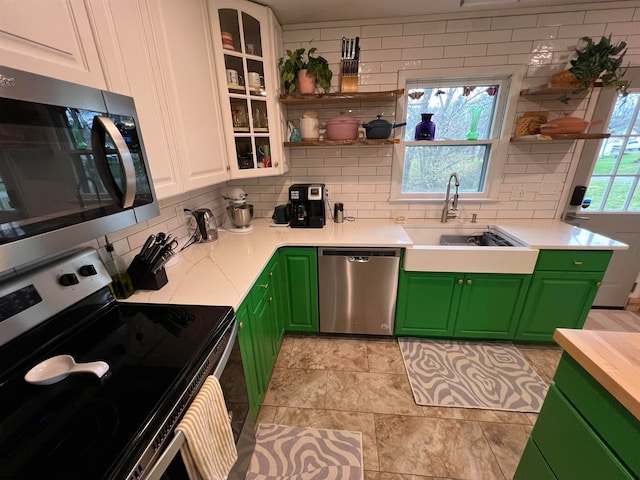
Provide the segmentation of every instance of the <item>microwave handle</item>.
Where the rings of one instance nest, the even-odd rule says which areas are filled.
[[[125,208],[132,207],[134,203],[136,190],[136,180],[135,169],[132,157],[128,147],[123,137],[111,119],[105,116],[95,116],[92,128],[92,143],[94,156],[97,157],[96,165],[106,188],[113,197],[120,199],[120,207]],[[104,133],[109,135],[113,141],[116,148],[116,153],[125,179],[124,192],[120,193],[108,165],[104,143]]]

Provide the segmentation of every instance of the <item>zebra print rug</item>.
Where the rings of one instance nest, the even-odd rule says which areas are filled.
[[[246,478],[248,480],[325,480],[329,479],[342,480],[363,480],[362,433],[358,432],[284,426],[272,424],[259,424],[256,434],[256,445]]]
[[[486,343],[408,338],[400,338],[399,343],[415,401],[419,405],[486,409],[525,412],[539,412],[547,390],[547,386],[513,345],[502,343]]]

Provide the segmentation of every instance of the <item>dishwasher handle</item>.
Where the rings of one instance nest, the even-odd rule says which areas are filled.
[[[369,256],[349,256],[348,259],[349,262],[365,263],[369,262],[370,258]]]

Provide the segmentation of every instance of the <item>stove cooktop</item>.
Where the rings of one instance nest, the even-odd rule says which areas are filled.
[[[202,360],[234,319],[232,307],[150,305],[144,304],[119,304],[113,301],[108,289],[104,289],[75,305],[72,311],[61,314],[0,348],[0,366],[9,366],[0,376],[0,396],[3,406],[0,412],[0,479],[27,479],[48,478],[81,479],[122,478],[127,475],[199,367]],[[105,360],[111,368],[102,379],[87,373],[74,374],[53,385],[32,385],[23,380],[25,373],[42,360],[58,354],[69,354],[78,362]]]

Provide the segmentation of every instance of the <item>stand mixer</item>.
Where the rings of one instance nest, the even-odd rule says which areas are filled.
[[[231,189],[229,193],[222,197],[230,203],[226,208],[226,216],[225,229],[230,232],[235,233],[246,233],[251,231],[255,228],[250,224],[253,216],[253,205],[246,203],[247,193],[239,187]]]

